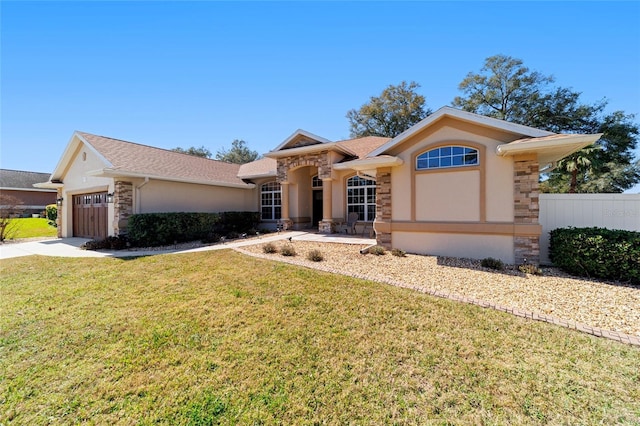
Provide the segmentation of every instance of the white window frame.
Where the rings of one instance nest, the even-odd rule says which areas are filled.
[[[372,179],[368,179],[355,175],[346,180],[347,207],[347,215],[352,212],[358,212],[359,216],[359,221],[372,222],[375,220],[376,200],[376,182]]]
[[[420,154],[416,157],[415,170],[428,170],[452,168],[475,167],[480,164],[480,154],[477,148],[461,145],[447,145],[434,148]],[[475,162],[468,162],[465,159],[466,156],[473,156],[470,158],[475,158]]]
[[[274,181],[268,182],[261,185],[260,197],[261,197],[260,203],[261,205],[260,211],[261,215],[261,220],[265,221],[274,220],[279,220],[281,217],[281,210],[282,192],[280,183]],[[265,209],[268,209],[269,213],[269,217],[265,217]]]

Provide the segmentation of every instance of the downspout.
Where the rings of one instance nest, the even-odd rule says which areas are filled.
[[[141,208],[141,198],[139,193],[138,193],[140,189],[148,183],[149,183],[149,177],[145,177],[144,182],[139,185],[135,187],[136,191],[136,213],[139,213]]]

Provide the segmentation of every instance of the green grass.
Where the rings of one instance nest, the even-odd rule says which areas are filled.
[[[43,218],[20,218],[18,219],[11,219],[8,226],[10,233],[7,239],[19,239],[37,237],[57,237],[57,228],[54,227],[48,224],[48,220]]]
[[[37,424],[453,424],[640,424],[640,352],[639,348],[516,317],[384,285],[247,257],[228,251],[128,259],[75,259],[34,257],[4,260],[0,265],[0,423]]]

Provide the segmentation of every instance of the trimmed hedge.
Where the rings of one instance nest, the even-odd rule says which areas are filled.
[[[158,213],[136,214],[130,216],[128,223],[128,238],[131,244],[138,247],[168,245],[183,242],[211,239],[212,235],[225,235],[229,233],[237,234],[255,229],[260,219],[260,214],[255,212],[192,213],[182,212],[178,213]]]
[[[559,228],[550,232],[550,258],[553,263],[565,271],[575,275],[615,280],[640,284],[640,232],[620,230],[613,230],[593,227],[595,228]]]

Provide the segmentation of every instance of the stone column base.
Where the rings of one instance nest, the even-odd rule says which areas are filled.
[[[319,233],[328,234],[330,234],[335,232],[335,225],[333,221],[331,221],[323,220],[319,222]]]
[[[525,263],[536,265],[539,265],[540,260],[539,241],[539,236],[516,236],[514,239],[514,255],[516,266]]]
[[[293,221],[290,219],[280,219],[277,224],[277,229],[280,230],[285,231],[293,229]]]

